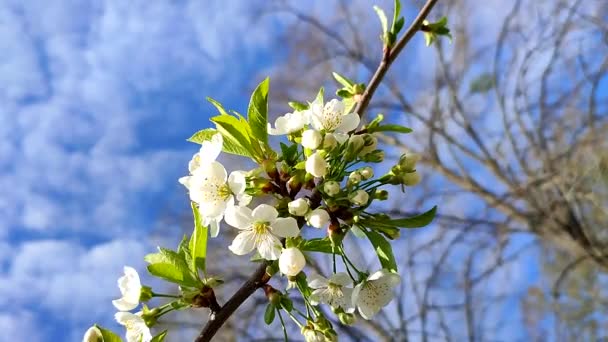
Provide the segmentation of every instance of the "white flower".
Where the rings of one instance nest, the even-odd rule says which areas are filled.
[[[326,160],[325,160],[318,151],[308,157],[305,164],[305,168],[307,172],[311,174],[315,177],[324,177],[327,173],[328,164]]]
[[[279,117],[275,120],[275,128],[270,127],[272,126],[268,122],[268,134],[273,135],[283,135],[292,133],[301,130],[304,126],[308,124],[310,120],[310,115],[308,110],[303,111],[296,111],[292,113],[287,113],[283,116]]]
[[[199,152],[194,155],[189,163],[188,168],[191,175],[199,166],[215,161],[221,152],[223,147],[223,138],[221,134],[217,133],[209,140],[202,142]]]
[[[283,250],[279,258],[279,268],[282,273],[288,276],[296,276],[304,267],[306,263],[305,257],[301,251],[297,248],[291,248],[283,249]]]
[[[316,305],[320,303],[325,303],[329,305],[333,308],[341,307],[345,312],[350,313],[354,312],[354,307],[352,303],[352,295],[353,289],[346,287],[352,285],[352,279],[345,273],[341,272],[332,275],[329,279],[323,277],[319,275],[312,275],[309,279],[309,287],[315,289],[312,293],[310,297],[311,304]]]
[[[135,309],[139,304],[142,286],[137,272],[133,267],[124,266],[124,275],[118,279],[118,286],[122,294],[122,298],[112,301],[113,305],[120,311],[129,311]]]
[[[393,299],[393,289],[400,283],[400,276],[385,269],[383,269],[372,274],[364,281],[356,286],[352,294],[352,305],[357,307],[359,312],[363,318],[369,320]]]
[[[141,316],[141,312],[135,314],[127,312],[119,312],[115,314],[115,318],[118,323],[126,327],[126,336],[127,342],[149,342],[152,338],[150,330],[146,324]]]
[[[288,203],[288,209],[289,213],[295,216],[303,216],[308,212],[309,208],[309,204],[307,200],[303,198],[299,198],[295,200]]]
[[[323,140],[323,138],[319,131],[311,129],[308,129],[302,133],[302,137],[301,144],[306,148],[313,150],[317,148],[321,143]]]
[[[360,120],[359,116],[355,113],[345,113],[345,107],[343,103],[336,99],[334,99],[324,105],[318,102],[311,103],[311,122],[313,127],[317,130],[324,130],[328,132],[333,132],[346,133],[356,129],[359,124]]]
[[[303,336],[306,342],[326,342],[326,338],[324,334],[320,331],[314,329],[307,326],[306,326],[301,329],[301,333]]]
[[[97,327],[93,326],[88,329],[85,333],[82,342],[97,342],[102,341],[102,336],[101,332]]]
[[[313,227],[318,228],[323,228],[329,224],[330,218],[330,217],[326,210],[318,208],[312,211],[305,216],[307,224]]]
[[[296,219],[292,217],[279,218],[277,210],[271,206],[266,204],[262,204],[253,210],[243,206],[235,206],[229,207],[226,213],[225,219],[228,224],[236,228],[241,230],[229,247],[232,252],[238,255],[245,255],[257,248],[262,258],[269,260],[274,260],[278,259],[281,253],[282,246],[279,237],[295,237],[299,235],[299,228]]]
[[[329,181],[324,183],[323,188],[324,192],[329,196],[333,196],[337,195],[340,191],[340,186],[338,182],[334,181]]]
[[[349,200],[354,204],[360,206],[366,205],[368,203],[369,199],[369,195],[366,191],[362,190],[357,190],[349,196]]]

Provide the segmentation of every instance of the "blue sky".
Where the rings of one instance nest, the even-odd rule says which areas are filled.
[[[248,22],[246,8],[238,1],[44,1],[0,1],[0,103],[0,330],[6,341],[34,341],[77,340],[92,322],[112,322],[111,299],[117,296],[116,279],[125,263],[142,267],[142,257],[154,247],[144,236],[152,230],[170,200],[184,201],[170,205],[187,205],[186,196],[175,196],[183,191],[177,181],[197,147],[184,141],[194,132],[206,125],[213,108],[203,99],[210,95],[236,109],[245,108],[249,88],[262,78],[262,72],[273,60],[265,47],[269,44],[263,29]],[[262,22],[267,27],[275,25],[271,17]]]

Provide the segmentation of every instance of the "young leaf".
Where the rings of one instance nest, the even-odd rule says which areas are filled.
[[[265,78],[257,87],[252,94],[248,109],[248,121],[254,138],[260,141],[265,145],[268,145],[268,135],[267,131],[268,113],[268,102],[269,82],[269,78]]]
[[[395,0],[394,3],[394,11],[392,24],[391,28],[391,32],[396,35],[400,30],[403,25],[403,18],[399,18],[401,7],[400,1],[399,0]],[[397,25],[400,20],[402,22],[400,26]]]
[[[336,81],[348,89],[352,90],[355,84],[353,81],[335,72],[331,73],[336,80]]]
[[[288,102],[288,104],[292,109],[293,109],[297,111],[303,111],[309,109],[309,105],[307,104],[295,101]]]
[[[393,272],[397,272],[397,267],[396,263],[390,243],[381,235],[373,231],[365,231],[365,233],[375,249],[376,253],[383,268],[387,269]]]
[[[328,238],[315,238],[304,241],[300,246],[301,251],[319,252],[331,254],[333,252],[331,240]]]
[[[435,205],[433,208],[419,215],[409,218],[395,219],[382,222],[386,224],[403,228],[417,228],[426,226],[431,223],[435,216],[437,208]]]
[[[373,6],[373,7],[377,14],[380,20],[382,27],[382,31],[383,33],[382,36],[384,40],[386,38],[389,31],[388,30],[388,21],[385,13],[381,8],[377,6]]]
[[[325,88],[321,87],[314,101],[315,103],[319,103],[323,104],[324,100],[324,89]]]
[[[222,105],[217,101],[210,97],[205,98],[214,106],[215,106],[221,115],[229,115],[228,113]]]
[[[284,308],[287,312],[291,312],[293,309],[293,304],[292,300],[285,296],[282,296],[280,302],[282,308]]]
[[[253,158],[253,149],[251,145],[251,141],[249,131],[249,127],[237,118],[230,115],[221,115],[211,118],[211,121],[215,123],[218,131],[222,134],[224,141],[223,151],[229,153],[243,156]]]
[[[269,303],[266,308],[264,316],[264,322],[268,325],[270,325],[273,321],[275,317],[275,313],[276,313],[275,307],[273,304]]]
[[[192,210],[194,219],[194,230],[190,240],[189,245],[192,257],[192,263],[191,268],[196,275],[198,273],[197,269],[201,269],[204,273],[206,269],[205,263],[207,247],[208,231],[207,227],[202,226],[200,214],[195,204],[191,203]]]
[[[395,124],[388,124],[384,125],[379,125],[375,127],[371,128],[368,129],[368,133],[379,132],[388,132],[407,133],[411,133],[413,130],[410,128],[401,125]]]
[[[159,247],[159,253],[149,254],[144,257],[144,260],[151,264],[147,268],[151,274],[171,282],[186,286],[195,287],[199,285],[199,281],[195,279],[183,255],[171,250]]]
[[[122,342],[122,339],[117,334],[96,324],[95,323],[95,327],[101,332],[103,342]]]
[[[189,243],[190,238],[186,235],[184,235],[179,245],[178,246],[177,253],[181,256],[182,256],[186,263],[186,265],[191,265],[193,264],[193,260]],[[197,275],[196,269],[194,268],[193,267],[192,272],[193,274]]]
[[[213,135],[214,135],[218,132],[216,130],[211,128],[206,128],[208,129],[204,129],[197,132],[188,139],[186,140],[194,143],[201,144],[205,141],[207,141],[211,139]]]
[[[346,89],[342,88],[342,89],[337,90],[336,95],[344,99],[347,99],[353,97],[353,94],[351,93]]]
[[[165,330],[163,331],[157,335],[153,337],[150,341],[151,342],[163,342],[165,339],[167,334],[167,330]]]

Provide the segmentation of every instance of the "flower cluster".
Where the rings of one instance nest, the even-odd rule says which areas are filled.
[[[295,110],[277,118],[272,126],[267,122],[268,79],[254,91],[246,119],[238,113],[230,114],[217,102],[210,100],[221,114],[210,119],[217,127],[197,132],[190,140],[201,145],[189,163],[187,175],[179,179],[188,192],[194,219],[194,230],[175,250],[160,248],[158,252],[146,256],[149,274],[179,285],[179,295],[165,295],[152,292],[151,288],[142,285],[134,268],[124,267],[124,276],[117,281],[122,297],[112,302],[117,309],[116,320],[126,327],[126,341],[163,341],[166,331],[153,337],[150,329],[161,316],[171,311],[204,306],[214,312],[220,309],[213,289],[222,283],[218,278],[208,276],[205,263],[208,239],[219,236],[222,222],[236,231],[236,235],[228,249],[237,256],[249,255],[267,264],[264,289],[269,302],[263,319],[270,325],[276,315],[287,315],[298,325],[306,341],[334,341],[337,337],[336,331],[319,306],[328,305],[342,324],[354,324],[357,312],[364,319],[370,319],[392,300],[394,288],[400,284],[400,277],[389,241],[398,238],[400,229],[425,226],[434,216],[434,209],[415,217],[394,219],[375,211],[374,202],[386,200],[389,194],[383,187],[392,185],[413,186],[421,179],[415,168],[419,155],[405,154],[381,176],[374,174],[383,167],[384,152],[378,148],[378,135],[388,132],[409,133],[408,128],[394,124],[383,124],[382,114],[361,128],[359,114],[351,112],[353,104],[339,98],[324,102],[323,88],[311,103],[290,103]],[[349,234],[369,240],[374,248],[369,251],[377,254],[380,266],[372,272],[360,268],[350,258],[343,240]],[[228,171],[219,159],[222,152],[246,157],[258,164],[254,169]],[[326,276],[306,271],[307,260],[312,254],[329,255],[332,261],[332,273]],[[286,291],[279,291],[268,283],[274,275],[284,275],[288,285]],[[95,340],[96,336],[112,333],[96,325],[85,334],[85,341]],[[151,309],[144,303],[155,297],[171,298],[170,302]],[[305,310],[295,308],[289,296],[295,292],[304,298]],[[282,136],[279,152],[271,147],[268,136]],[[141,310],[131,313],[140,306]]]

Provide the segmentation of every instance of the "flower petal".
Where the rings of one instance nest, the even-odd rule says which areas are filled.
[[[346,133],[355,130],[359,125],[360,121],[360,117],[355,113],[351,113],[343,116],[341,124],[336,128],[336,131]]]
[[[209,221],[209,227],[210,237],[214,238],[218,236],[219,234],[219,230],[220,226],[219,225],[219,221],[221,221],[221,219],[217,220],[215,219],[213,219]]]
[[[300,233],[296,218],[291,217],[287,217],[285,218],[277,218],[274,223],[271,224],[272,233],[280,237],[297,237]]]
[[[246,229],[250,228],[253,223],[253,218],[251,209],[247,207],[243,206],[233,206],[228,207],[225,212],[225,216],[224,216],[226,223],[236,228],[241,229]]]
[[[314,289],[316,289],[323,288],[328,286],[328,279],[322,276],[317,274],[314,274],[309,277],[308,278],[308,286]]]
[[[228,178],[228,183],[229,187],[233,194],[237,195],[237,197],[242,194],[243,194],[246,188],[246,180],[245,176],[244,171],[235,171],[231,172]]]
[[[272,206],[267,204],[261,204],[252,211],[253,222],[268,222],[272,224],[278,217],[278,213],[276,209]]]
[[[255,249],[256,245],[256,236],[254,232],[245,230],[239,233],[235,238],[232,243],[228,248],[236,255],[243,255],[247,254],[251,252]]]
[[[215,161],[221,152],[223,147],[223,139],[222,134],[218,133],[213,135],[211,139],[203,142],[201,144],[200,152],[198,153],[200,165],[204,165]]]
[[[352,280],[348,274],[344,272],[340,272],[333,275],[329,278],[329,282],[335,284],[342,286],[348,286],[352,285]]]
[[[191,176],[183,176],[185,177],[180,177],[178,180],[179,183],[183,185],[188,189],[190,189],[190,182]]]
[[[262,258],[269,260],[275,260],[279,258],[282,250],[282,246],[280,240],[276,237],[271,234],[263,234],[265,235],[258,236],[259,242],[257,246],[258,251]]]
[[[312,305],[317,305],[321,303],[327,303],[332,300],[331,299],[331,295],[328,289],[326,288],[318,288],[320,289],[315,289],[312,293],[309,298]]]
[[[121,298],[116,300],[112,300],[112,303],[117,310],[122,311],[130,311],[136,308],[139,304],[140,303],[135,303],[125,300],[125,298]]]
[[[125,325],[129,322],[132,322],[136,321],[141,320],[141,317],[135,314],[128,312],[117,312],[115,315],[115,320],[120,324],[124,326]]]

